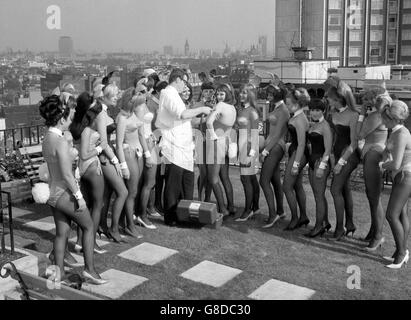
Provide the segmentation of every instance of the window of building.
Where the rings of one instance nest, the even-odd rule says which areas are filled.
[[[350,57],[361,57],[361,47],[350,47],[349,49],[349,53]]]
[[[340,47],[338,46],[329,46],[328,49],[328,57],[331,58],[340,57]]]
[[[403,3],[403,7],[404,9],[408,9],[411,8],[411,0],[404,0]]]
[[[397,40],[397,34],[396,30],[389,30],[388,35],[388,43],[392,44],[396,44]]]
[[[350,30],[349,35],[349,40],[352,41],[362,41],[362,34],[361,30]]]
[[[382,14],[372,14],[371,17],[371,25],[379,25],[377,26],[383,25],[384,18]]]
[[[411,14],[404,14],[403,17],[402,23],[403,25],[407,24],[411,24]]]
[[[384,6],[384,0],[372,0],[371,3],[371,8],[374,10],[383,10]]]
[[[341,41],[341,31],[337,30],[330,30],[328,33],[328,41]]]
[[[402,40],[411,40],[411,30],[409,30],[403,29],[402,32]]]
[[[392,29],[396,29],[397,27],[397,16],[391,15],[389,18],[389,28]]]
[[[390,0],[389,3],[389,13],[397,13],[398,11],[398,5],[397,0]]]
[[[382,41],[383,39],[383,34],[382,30],[371,30],[370,36],[370,40],[373,41]]]
[[[370,56],[374,57],[378,57],[381,56],[381,51],[382,51],[381,47],[372,47],[370,51]]]
[[[329,25],[332,26],[340,26],[341,24],[341,15],[331,14],[329,16]]]
[[[405,46],[402,46],[401,51],[401,55],[404,56],[411,56],[411,46],[409,45]]]
[[[396,48],[394,47],[390,47],[392,48],[388,48],[388,59],[391,60],[395,60],[396,58]]]
[[[338,10],[342,9],[342,0],[329,0],[329,9]]]

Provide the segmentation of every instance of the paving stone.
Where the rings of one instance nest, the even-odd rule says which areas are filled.
[[[101,274],[101,278],[109,280],[108,284],[100,285],[95,285],[84,283],[82,288],[86,291],[114,299],[118,299],[123,295],[148,280],[148,279],[140,276],[128,273],[113,269],[111,269]]]
[[[315,293],[315,291],[307,288],[294,285],[289,283],[271,279],[256,290],[252,294],[247,297],[257,300],[307,300],[311,298]]]
[[[50,216],[39,220],[29,222],[24,224],[26,226],[40,230],[45,231],[50,231],[54,229],[55,229],[55,225],[53,217]]]
[[[156,264],[179,252],[174,250],[164,247],[148,243],[143,243],[135,247],[119,254],[119,256],[125,259],[131,260],[139,263],[151,266]]]
[[[199,264],[181,274],[182,277],[190,280],[208,285],[217,288],[222,286],[231,280],[242,272],[241,270],[230,267],[216,263],[208,261],[204,261]]]
[[[26,216],[34,214],[36,212],[25,210],[26,209],[21,209],[16,207],[12,207],[12,214],[13,218],[25,219],[24,218],[24,216]],[[8,213],[7,209],[5,212],[5,213],[7,212]]]

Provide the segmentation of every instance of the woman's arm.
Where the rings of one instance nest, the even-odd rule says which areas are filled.
[[[70,190],[74,194],[80,191],[77,183],[72,171],[72,163],[71,158],[69,153],[70,149],[68,142],[64,141],[66,142],[59,143],[56,149],[56,153],[60,170],[62,174],[63,179]]]
[[[118,158],[121,164],[126,162],[124,152],[123,144],[125,135],[126,123],[126,119],[123,115],[119,115],[117,119],[116,140],[116,150]]]
[[[81,135],[80,152],[80,156],[81,160],[85,161],[92,158],[92,157],[97,156],[102,152],[102,150],[101,146],[95,148],[90,151],[89,149],[91,136],[92,132],[87,128],[85,128],[82,133]]]
[[[250,121],[251,149],[249,155],[249,157],[254,157],[254,156],[259,154],[259,130],[258,132],[259,126],[259,117],[257,112],[253,109],[250,113],[250,117],[249,121]]]
[[[382,125],[382,119],[380,114],[379,113],[375,113],[371,115],[370,115],[364,122],[358,134],[358,140],[362,140],[364,139]]]
[[[287,126],[288,122],[288,118],[286,114],[282,111],[279,116],[277,121],[277,125],[275,126],[275,130],[270,130],[270,136],[269,136],[267,145],[265,146],[265,150],[269,153],[280,140],[283,132]]]
[[[106,155],[108,159],[112,160],[115,156],[115,155],[112,149],[108,144],[106,120],[107,114],[103,111],[96,117],[97,129],[98,133],[99,131],[101,143],[100,145],[103,149],[103,151]]]
[[[220,112],[216,110],[211,113],[207,119],[206,124],[207,128],[209,131],[211,140],[217,140],[218,138],[214,130],[214,123],[219,115],[220,113]]]
[[[356,130],[357,125],[359,116],[358,113],[353,113],[353,115],[350,121],[350,137],[351,143],[349,147],[347,148],[345,152],[341,158],[343,161],[347,161],[356,149],[358,145]]]
[[[324,143],[325,151],[322,158],[322,162],[327,163],[330,157],[332,151],[333,141],[333,135],[330,127],[328,123],[326,121],[325,124],[322,131],[323,131]]]
[[[297,134],[298,146],[296,152],[295,160],[294,161],[295,167],[297,167],[296,164],[300,164],[303,157],[306,146],[306,139],[307,127],[306,123],[302,122],[302,118],[297,121],[296,122],[296,128]]]
[[[382,168],[386,170],[395,171],[399,170],[401,167],[407,142],[407,138],[408,136],[406,134],[400,133],[397,138],[394,142],[394,147],[392,153],[392,161],[387,162],[382,165]]]

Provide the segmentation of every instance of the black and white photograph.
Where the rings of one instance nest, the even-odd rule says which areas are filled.
[[[411,0],[32,0],[0,0],[0,300],[117,300],[136,301],[140,315],[144,311],[155,319],[233,317],[259,320],[273,313],[273,301],[296,301],[409,300],[411,296],[410,238],[411,156]]]

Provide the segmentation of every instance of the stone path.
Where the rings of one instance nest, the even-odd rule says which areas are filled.
[[[215,288],[221,288],[229,282],[240,276],[243,271],[232,266],[227,266],[214,262],[205,260],[187,270],[181,270],[179,277]],[[109,269],[101,274],[103,279],[108,279],[109,283],[102,285],[94,285],[86,283],[83,285],[83,289],[89,292],[112,299],[118,299],[131,290],[150,280],[141,276],[114,269]],[[256,300],[307,300],[313,297],[315,291],[308,288],[301,287],[288,283],[273,279],[271,279],[257,288],[250,294],[245,293],[244,297]],[[140,264],[148,266],[153,266],[162,263],[167,259],[179,254],[185,254],[173,249],[146,242],[118,254],[118,257]],[[23,225],[43,231],[50,231],[55,229],[53,217],[50,216],[39,220],[27,222]],[[31,212],[15,208],[13,208],[18,218],[24,220],[24,215],[33,214]],[[78,262],[84,263],[83,255],[77,254],[73,254]],[[99,240],[96,242],[102,247],[108,245],[110,242]],[[70,242],[75,243],[76,238],[71,238]]]

